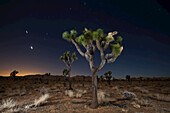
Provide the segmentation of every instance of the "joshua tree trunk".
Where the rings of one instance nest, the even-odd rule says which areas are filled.
[[[73,90],[71,86],[71,79],[70,75],[71,71],[71,65],[69,68],[69,75],[68,73],[69,77],[69,90]]]
[[[110,78],[108,78],[108,85],[110,85]]]
[[[64,88],[66,85],[66,75],[64,75]]]
[[[97,93],[97,79],[96,75],[97,69],[93,69],[91,70],[92,72],[92,99],[91,108],[97,108],[98,106]]]

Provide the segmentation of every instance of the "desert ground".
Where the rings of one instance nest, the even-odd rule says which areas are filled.
[[[64,87],[63,82],[63,76],[27,76],[25,77],[18,77],[14,78],[6,77],[0,77],[0,112],[5,113],[10,113],[14,112],[23,113],[170,113],[170,80],[168,79],[160,80],[162,79],[147,80],[143,79],[139,80],[125,81],[127,80],[112,80],[110,85],[108,85],[106,80],[102,81],[99,78],[98,83],[98,97],[99,105],[97,109],[91,109],[90,104],[92,99],[91,82],[91,77],[72,77],[72,86],[73,90],[68,90],[68,79],[66,82],[66,87]],[[124,95],[125,91],[133,94],[134,96],[129,98]]]

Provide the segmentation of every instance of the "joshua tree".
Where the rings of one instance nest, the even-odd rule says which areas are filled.
[[[14,71],[10,73],[10,76],[15,78],[16,74],[19,73],[18,71],[14,70]]]
[[[70,74],[68,73],[70,72],[66,69],[63,70],[64,80],[64,88],[66,85],[66,75]]]
[[[80,55],[86,58],[86,59],[89,63],[92,74],[92,101],[91,108],[96,108],[98,107],[97,92],[97,81],[96,72],[97,72],[103,68],[106,63],[113,63],[121,53],[123,49],[123,46],[121,46],[122,42],[122,38],[121,36],[117,36],[115,40],[113,36],[115,35],[119,32],[115,31],[113,32],[109,32],[106,36],[104,33],[102,29],[98,29],[95,31],[89,30],[86,28],[85,28],[82,35],[81,35],[77,37],[77,31],[75,30],[71,30],[70,33],[67,31],[65,31],[62,35],[65,40],[72,42],[75,46]],[[96,48],[98,49],[100,53],[101,62],[96,68],[94,65],[93,58],[95,54]],[[84,53],[81,49],[79,45],[81,45],[84,47],[86,51]],[[106,54],[105,54],[108,47],[110,48],[111,52]],[[114,44],[111,44],[112,41],[114,41]]]
[[[130,83],[130,77],[131,79],[130,75],[126,75],[126,81],[127,79]]]
[[[69,69],[68,72],[69,70],[68,74],[69,78],[69,90],[72,90],[71,83],[70,73],[71,71],[71,65],[72,65],[74,61],[78,59],[76,56],[76,55],[75,51],[74,54],[73,52],[71,56],[70,51],[68,51],[64,53],[64,56],[62,56],[61,55],[60,60],[64,62],[65,64]]]
[[[112,77],[111,73],[112,75],[112,73],[113,72],[109,71],[105,73],[104,73],[106,80],[107,78],[108,84],[109,85],[110,85],[110,81]]]

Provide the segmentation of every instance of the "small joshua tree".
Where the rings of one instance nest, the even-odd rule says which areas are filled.
[[[16,74],[20,73],[18,71],[14,70],[14,71],[10,73],[10,76],[15,78]]]
[[[70,73],[71,71],[71,65],[72,65],[74,61],[78,59],[76,56],[76,55],[75,51],[74,54],[73,52],[71,56],[70,51],[68,51],[64,53],[64,56],[62,56],[61,55],[60,60],[64,62],[65,64],[69,69],[68,68],[69,73],[68,71],[69,81],[69,90],[72,90],[71,83]]]
[[[122,42],[122,38],[121,36],[117,36],[116,39],[112,36],[117,35],[118,31],[110,32],[106,35],[106,33],[105,35],[102,29],[98,29],[95,31],[89,30],[86,28],[85,28],[82,35],[81,35],[77,37],[77,31],[75,30],[71,30],[70,33],[67,31],[65,31],[62,35],[64,39],[74,44],[77,50],[80,54],[82,56],[86,58],[86,59],[89,63],[92,74],[92,101],[91,108],[96,108],[98,107],[97,92],[97,81],[96,72],[97,72],[103,68],[106,63],[113,63],[121,53],[123,49],[123,46],[121,46]],[[94,65],[94,57],[96,49],[98,49],[100,53],[101,62],[96,68]],[[81,49],[79,45],[82,45],[85,49],[87,51],[83,52]],[[109,47],[111,51],[110,52],[106,54],[106,51]],[[114,41],[114,43],[112,44],[110,43]]]
[[[126,75],[126,81],[127,79],[130,83],[130,77],[131,79],[130,75]]]
[[[112,73],[113,72],[109,71],[105,73],[104,73],[106,80],[107,78],[108,85],[110,85],[110,81],[112,77],[111,73],[112,75]]]
[[[66,69],[63,70],[64,80],[64,88],[66,85],[66,75],[70,74],[68,73],[70,72]]]

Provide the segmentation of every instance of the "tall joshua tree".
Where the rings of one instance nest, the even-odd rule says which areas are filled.
[[[76,55],[75,51],[74,54],[73,52],[71,56],[70,51],[68,51],[64,53],[64,56],[62,56],[61,55],[60,60],[63,61],[68,68],[69,84],[69,90],[72,90],[71,83],[70,72],[71,74],[71,65],[72,65],[74,61],[78,59],[76,56]]]
[[[70,74],[68,73],[70,72],[66,69],[63,70],[64,80],[64,88],[66,85],[66,75]]]
[[[115,37],[117,38],[112,37],[118,33],[117,31],[107,33],[109,34],[105,35],[102,29],[98,29],[95,31],[89,30],[86,28],[85,28],[82,35],[81,35],[77,37],[77,31],[75,30],[71,30],[70,33],[67,31],[66,31],[62,34],[63,38],[70,42],[72,42],[75,46],[80,55],[86,58],[86,59],[89,63],[92,74],[92,101],[91,108],[96,108],[98,107],[97,92],[97,81],[96,72],[102,69],[106,63],[113,63],[121,53],[123,49],[123,46],[121,46],[122,42],[122,37],[120,36]],[[101,63],[96,67],[95,68],[93,60],[95,53],[96,49],[98,49],[100,53]],[[87,51],[83,52],[81,49],[79,45],[82,45],[85,49]],[[111,51],[109,53],[105,54],[108,48],[110,48]],[[114,43],[112,44],[110,43],[114,41]]]
[[[112,77],[111,73],[112,75],[112,73],[113,72],[109,71],[105,73],[104,73],[106,80],[107,78],[108,84],[109,85],[110,85],[110,81]]]

